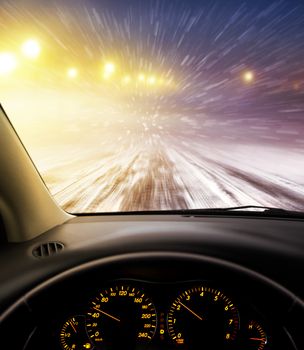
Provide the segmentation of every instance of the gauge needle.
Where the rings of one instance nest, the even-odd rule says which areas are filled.
[[[75,333],[77,333],[75,326],[73,322],[74,321],[71,321],[69,322]]]
[[[120,322],[120,319],[117,318],[99,309],[95,307],[92,308],[99,312],[119,322]]]
[[[185,308],[195,316],[199,319],[202,320],[203,320],[202,317],[201,317],[198,315],[192,310],[181,302],[179,302],[180,304],[181,305]]]
[[[249,338],[250,340],[261,341],[265,341],[265,338]]]

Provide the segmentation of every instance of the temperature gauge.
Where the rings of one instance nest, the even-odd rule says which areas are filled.
[[[255,321],[251,321],[247,324],[246,331],[246,349],[251,350],[264,350],[266,346],[267,342],[267,337],[266,333],[259,323]]]

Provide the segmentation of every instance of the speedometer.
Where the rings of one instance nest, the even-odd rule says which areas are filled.
[[[107,349],[131,348],[140,343],[148,343],[154,336],[156,329],[157,319],[155,307],[151,299],[146,295],[144,291],[129,285],[121,284],[101,290],[99,294],[90,302],[90,309],[87,313],[87,319],[86,326],[88,335],[90,339],[95,345],[97,349]]]
[[[167,323],[168,321],[168,330],[173,342],[177,345],[185,346],[190,349],[205,348],[222,349],[226,347],[229,343],[235,339],[239,326],[239,318],[237,309],[233,302],[224,294],[220,291],[211,287],[199,286],[182,292],[172,304],[168,314]]]

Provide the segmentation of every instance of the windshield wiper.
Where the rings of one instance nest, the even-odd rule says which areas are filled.
[[[293,211],[285,209],[280,208],[263,206],[253,205],[248,205],[244,206],[225,207],[194,209],[161,210],[133,211],[116,212],[88,213],[73,213],[74,215],[81,216],[96,216],[101,215],[105,216],[136,215],[181,215],[185,217],[195,217],[213,215],[245,216],[265,217],[288,218],[297,218],[304,219],[304,212],[297,211]]]
[[[296,211],[289,210],[280,208],[263,206],[253,205],[248,205],[244,206],[227,207],[213,208],[193,209],[183,210],[182,209],[183,215],[187,215],[193,216],[203,215],[209,215],[221,213],[226,213],[240,215],[268,216],[281,217],[289,217],[304,218],[304,212]]]

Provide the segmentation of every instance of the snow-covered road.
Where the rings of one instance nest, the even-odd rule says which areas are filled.
[[[89,156],[78,151],[63,161],[52,164],[45,158],[46,165],[41,172],[55,198],[62,207],[70,212],[132,211],[222,207],[244,205],[258,205],[271,206],[304,211],[304,178],[302,174],[303,153],[279,149],[245,145],[212,147],[198,142],[178,142],[172,138],[166,143],[151,144],[143,149],[134,143],[128,147],[127,144],[113,152],[96,150]]]

